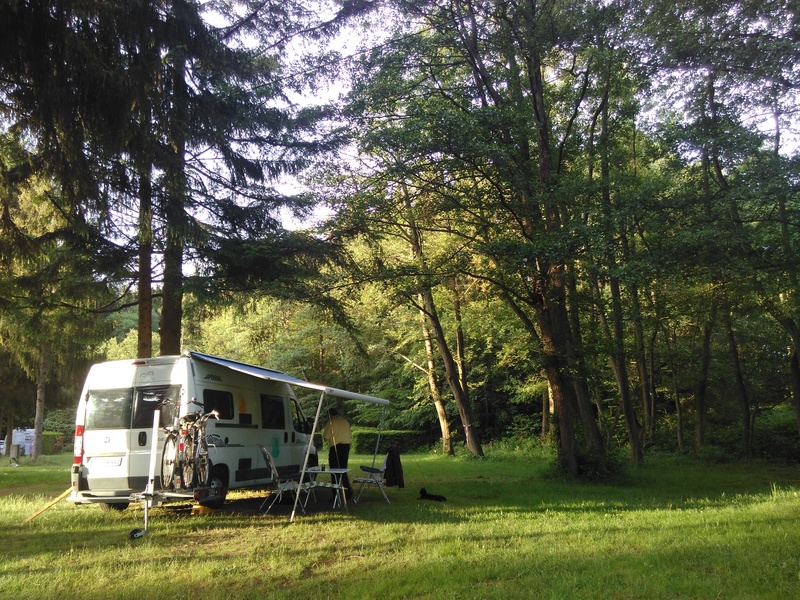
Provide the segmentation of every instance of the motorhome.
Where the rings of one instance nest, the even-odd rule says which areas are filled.
[[[186,355],[105,362],[94,365],[89,371],[77,409],[73,466],[71,474],[72,491],[67,499],[74,503],[98,503],[108,508],[125,509],[134,495],[147,487],[152,468],[151,458],[155,453],[160,458],[166,433],[162,428],[176,423],[179,417],[194,410],[218,411],[219,420],[209,420],[205,432],[209,447],[211,502],[207,504],[221,505],[228,489],[263,486],[270,481],[271,472],[260,449],[266,447],[280,471],[298,471],[303,465],[316,465],[316,450],[310,442],[320,411],[311,419],[306,419],[292,388],[299,386],[319,391],[387,403],[383,400],[315,385],[269,369],[190,351]],[[160,422],[154,423],[157,408]],[[155,476],[156,490],[160,484]]]

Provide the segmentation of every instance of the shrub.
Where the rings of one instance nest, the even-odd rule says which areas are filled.
[[[800,435],[798,431],[795,416],[792,410],[779,408],[764,413],[756,419],[752,442],[753,446],[753,455],[758,458],[782,460],[789,462],[795,462],[800,461]]]
[[[61,432],[45,431],[42,434],[42,454],[45,455],[57,454],[63,451],[64,443],[64,436]]]

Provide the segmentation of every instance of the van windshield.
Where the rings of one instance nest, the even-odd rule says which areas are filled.
[[[133,388],[124,389],[100,390],[92,390],[88,393],[85,423],[85,429],[89,430],[96,429],[130,429]]]

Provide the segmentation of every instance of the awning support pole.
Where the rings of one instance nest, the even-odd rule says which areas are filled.
[[[290,519],[290,524],[294,520],[301,493],[301,486],[305,480],[306,471],[308,467],[308,461],[311,448],[317,428],[323,403],[326,393],[323,391],[320,396],[317,409],[314,420],[311,433],[309,437],[300,476],[300,481],[296,490],[296,495]]]

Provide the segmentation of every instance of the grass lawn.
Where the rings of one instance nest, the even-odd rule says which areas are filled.
[[[258,513],[262,492],[232,492],[224,509],[208,515],[192,515],[189,505],[171,505],[150,510],[150,528],[145,538],[130,541],[127,532],[142,525],[143,511],[138,505],[119,512],[61,502],[26,524],[22,521],[69,487],[69,457],[46,458],[37,466],[0,467],[1,598],[232,598],[504,598],[726,598],[800,598],[800,467],[759,463],[707,465],[680,458],[653,459],[613,484],[570,483],[551,477],[547,453],[489,452],[485,460],[424,454],[402,456],[406,488],[388,488],[390,505],[373,489],[347,511],[331,510],[323,494],[309,512],[289,524],[290,505],[280,505],[267,515]],[[421,486],[448,499],[443,503],[416,500]],[[368,464],[371,457],[355,456],[350,465]]]

